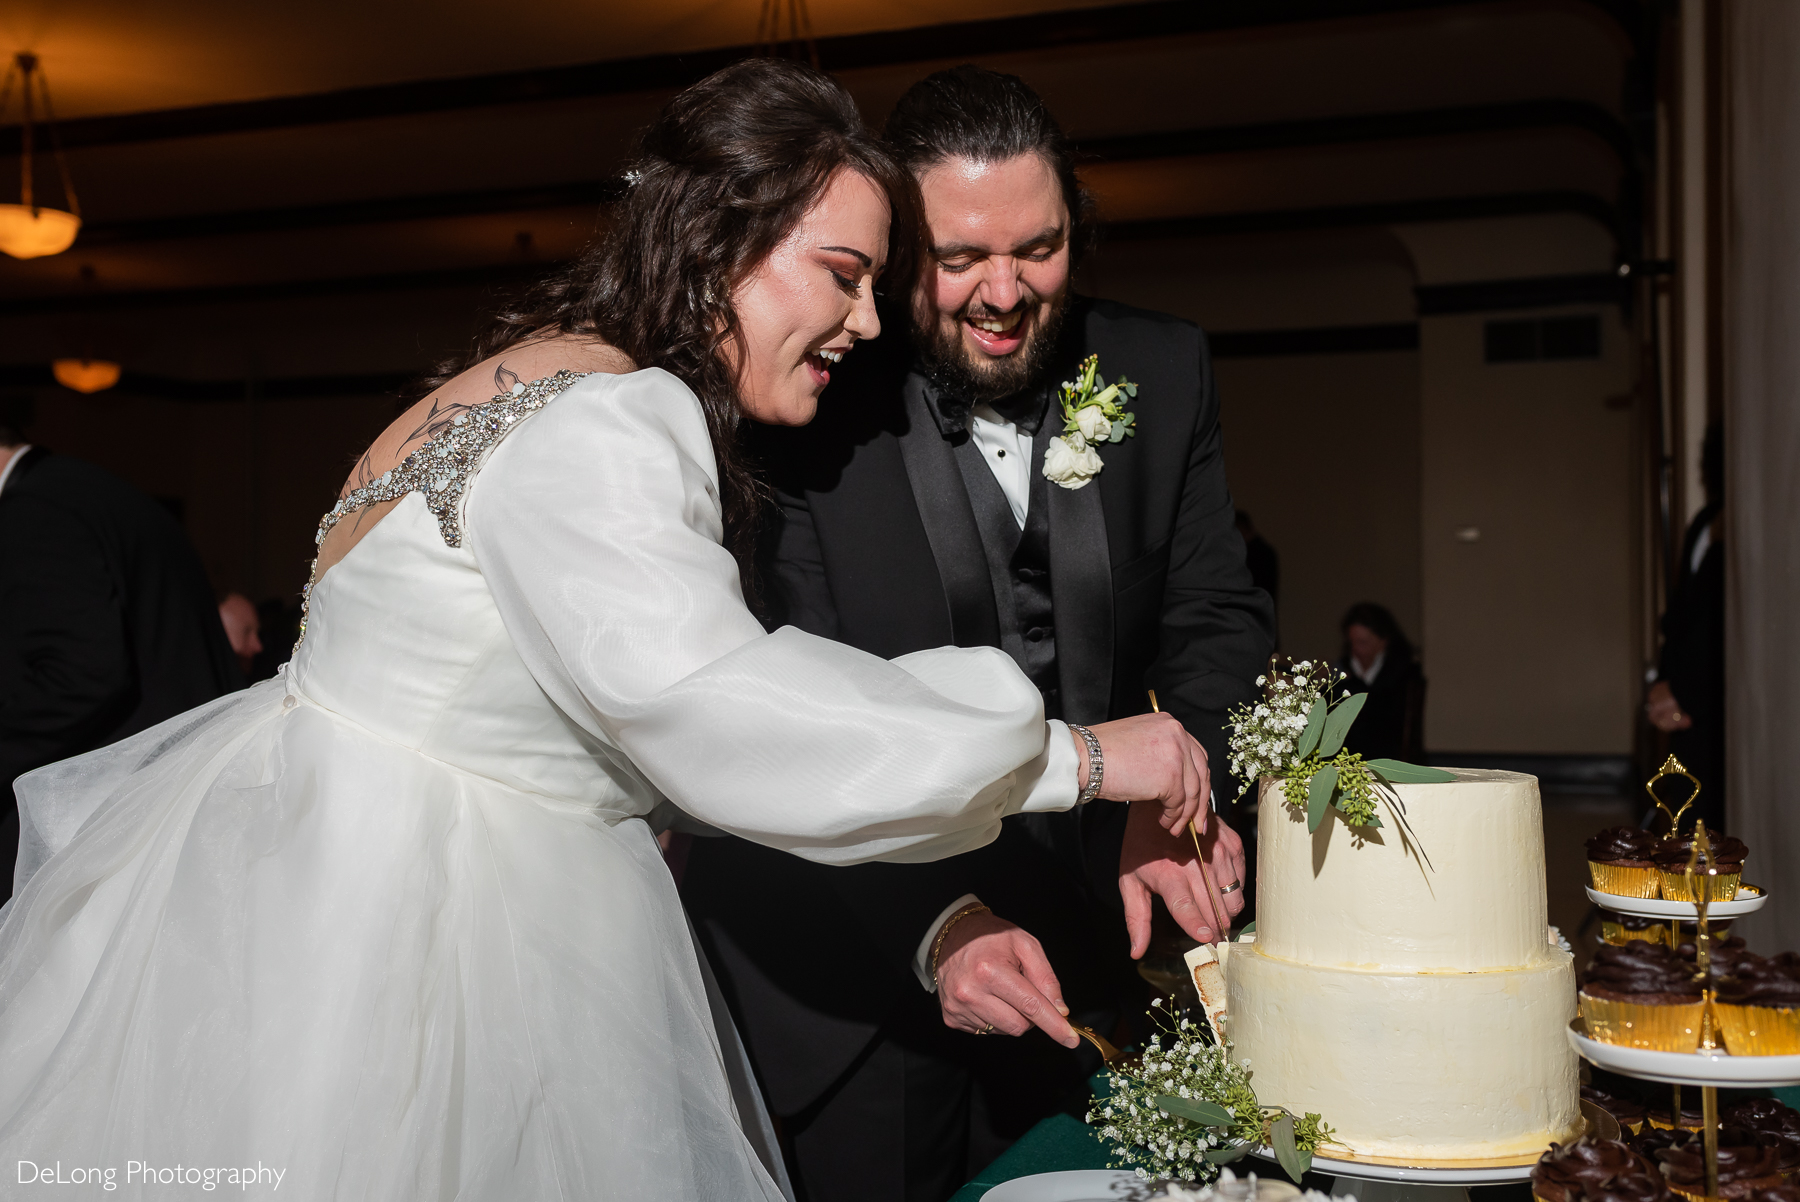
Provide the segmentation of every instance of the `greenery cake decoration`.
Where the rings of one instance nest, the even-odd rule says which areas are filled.
[[[1333,701],[1329,694],[1348,677],[1324,662],[1273,657],[1268,672],[1255,681],[1263,690],[1261,698],[1229,712],[1231,770],[1243,783],[1239,798],[1265,776],[1280,780],[1285,803],[1306,814],[1309,833],[1315,832],[1333,808],[1351,828],[1374,829],[1384,825],[1376,809],[1379,800],[1404,827],[1404,806],[1392,786],[1402,783],[1445,783],[1456,779],[1446,771],[1385,758],[1368,759],[1344,749],[1345,740],[1369,694],[1344,691]]]

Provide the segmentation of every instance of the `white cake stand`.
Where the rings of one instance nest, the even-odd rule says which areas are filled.
[[[1604,910],[1627,915],[1649,918],[1677,919],[1691,923],[1695,920],[1697,907],[1695,901],[1635,898],[1601,892],[1590,885],[1586,890],[1589,899]],[[1709,919],[1730,919],[1751,913],[1761,908],[1768,900],[1768,892],[1755,885],[1740,886],[1733,901],[1712,901],[1708,903]]]
[[[1360,1198],[1362,1202],[1467,1202],[1469,1186],[1508,1184],[1529,1180],[1537,1155],[1512,1164],[1504,1161],[1442,1162],[1435,1165],[1410,1165],[1401,1160],[1373,1159],[1344,1159],[1313,1155],[1311,1171],[1338,1178],[1330,1194]],[[1276,1162],[1274,1150],[1262,1147],[1252,1150],[1252,1156]]]

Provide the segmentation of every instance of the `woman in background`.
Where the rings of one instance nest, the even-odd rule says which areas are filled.
[[[1369,695],[1346,740],[1346,748],[1367,758],[1392,758],[1421,763],[1423,755],[1423,710],[1425,681],[1412,646],[1389,609],[1371,602],[1361,602],[1348,609],[1340,624],[1344,642],[1338,666],[1346,675],[1342,687],[1350,692]]]

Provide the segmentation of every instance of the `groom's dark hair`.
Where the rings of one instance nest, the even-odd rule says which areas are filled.
[[[935,73],[909,87],[884,125],[884,137],[898,159],[917,178],[946,158],[961,157],[984,163],[999,162],[1029,153],[1039,154],[1057,177],[1071,220],[1069,243],[1072,261],[1079,261],[1093,230],[1094,203],[1076,175],[1074,150],[1064,132],[1036,92],[1020,78],[967,64]]]

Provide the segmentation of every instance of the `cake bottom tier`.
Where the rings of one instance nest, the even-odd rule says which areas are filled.
[[[1478,1159],[1531,1154],[1580,1134],[1578,1065],[1564,1029],[1577,1012],[1571,956],[1551,948],[1546,962],[1523,968],[1475,973],[1433,974],[1370,972],[1296,964],[1261,955],[1252,944],[1235,946],[1227,964],[1228,1022],[1236,1059],[1248,1059],[1257,1100],[1302,1114],[1315,1111],[1336,1129],[1338,1141],[1358,1154],[1391,1158]]]

